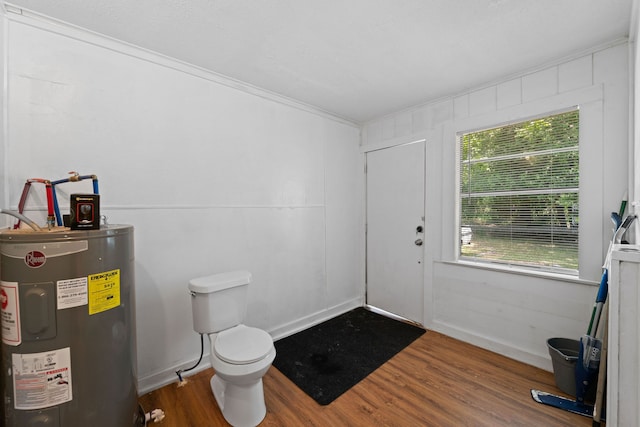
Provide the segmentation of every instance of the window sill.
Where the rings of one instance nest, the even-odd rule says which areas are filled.
[[[582,279],[578,277],[570,275],[555,273],[544,271],[535,271],[513,266],[489,264],[464,260],[458,260],[456,261],[443,261],[444,264],[494,271],[503,273],[534,277],[545,279],[549,279],[571,283],[592,286],[599,286],[599,282]]]

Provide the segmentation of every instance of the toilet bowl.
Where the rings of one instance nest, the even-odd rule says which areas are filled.
[[[215,398],[226,420],[233,426],[256,426],[263,420],[266,414],[266,407],[264,400],[262,378],[270,367],[275,357],[276,353],[271,336],[266,332],[256,328],[252,328],[241,324],[218,334],[210,334],[211,347],[210,352],[211,364],[215,372],[211,380],[211,388]]]
[[[225,419],[235,427],[254,427],[262,421],[266,414],[262,378],[267,372],[275,358],[276,353],[272,337],[266,332],[260,329],[243,325],[246,312],[246,296],[251,274],[245,271],[237,271],[198,278],[189,281],[189,288],[192,298],[193,322],[195,331],[209,336],[210,344],[210,361],[215,373],[210,382],[213,395]]]

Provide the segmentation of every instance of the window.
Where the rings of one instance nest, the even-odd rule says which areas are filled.
[[[459,237],[461,258],[482,262],[503,263],[578,275],[579,203],[579,110],[570,111],[484,130],[457,134],[460,145],[460,219]]]

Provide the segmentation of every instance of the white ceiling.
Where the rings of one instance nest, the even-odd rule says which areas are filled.
[[[350,120],[361,123],[401,109],[462,91],[628,36],[634,0],[203,0],[11,0],[12,4],[152,50],[311,105]]]

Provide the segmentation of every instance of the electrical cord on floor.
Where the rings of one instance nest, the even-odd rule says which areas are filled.
[[[196,364],[189,368],[185,369],[180,369],[176,371],[176,375],[177,375],[179,379],[179,383],[183,385],[184,381],[182,377],[182,373],[190,371],[196,368],[200,363],[203,357],[204,349],[204,334],[201,333],[200,335],[201,349],[200,356]]]

